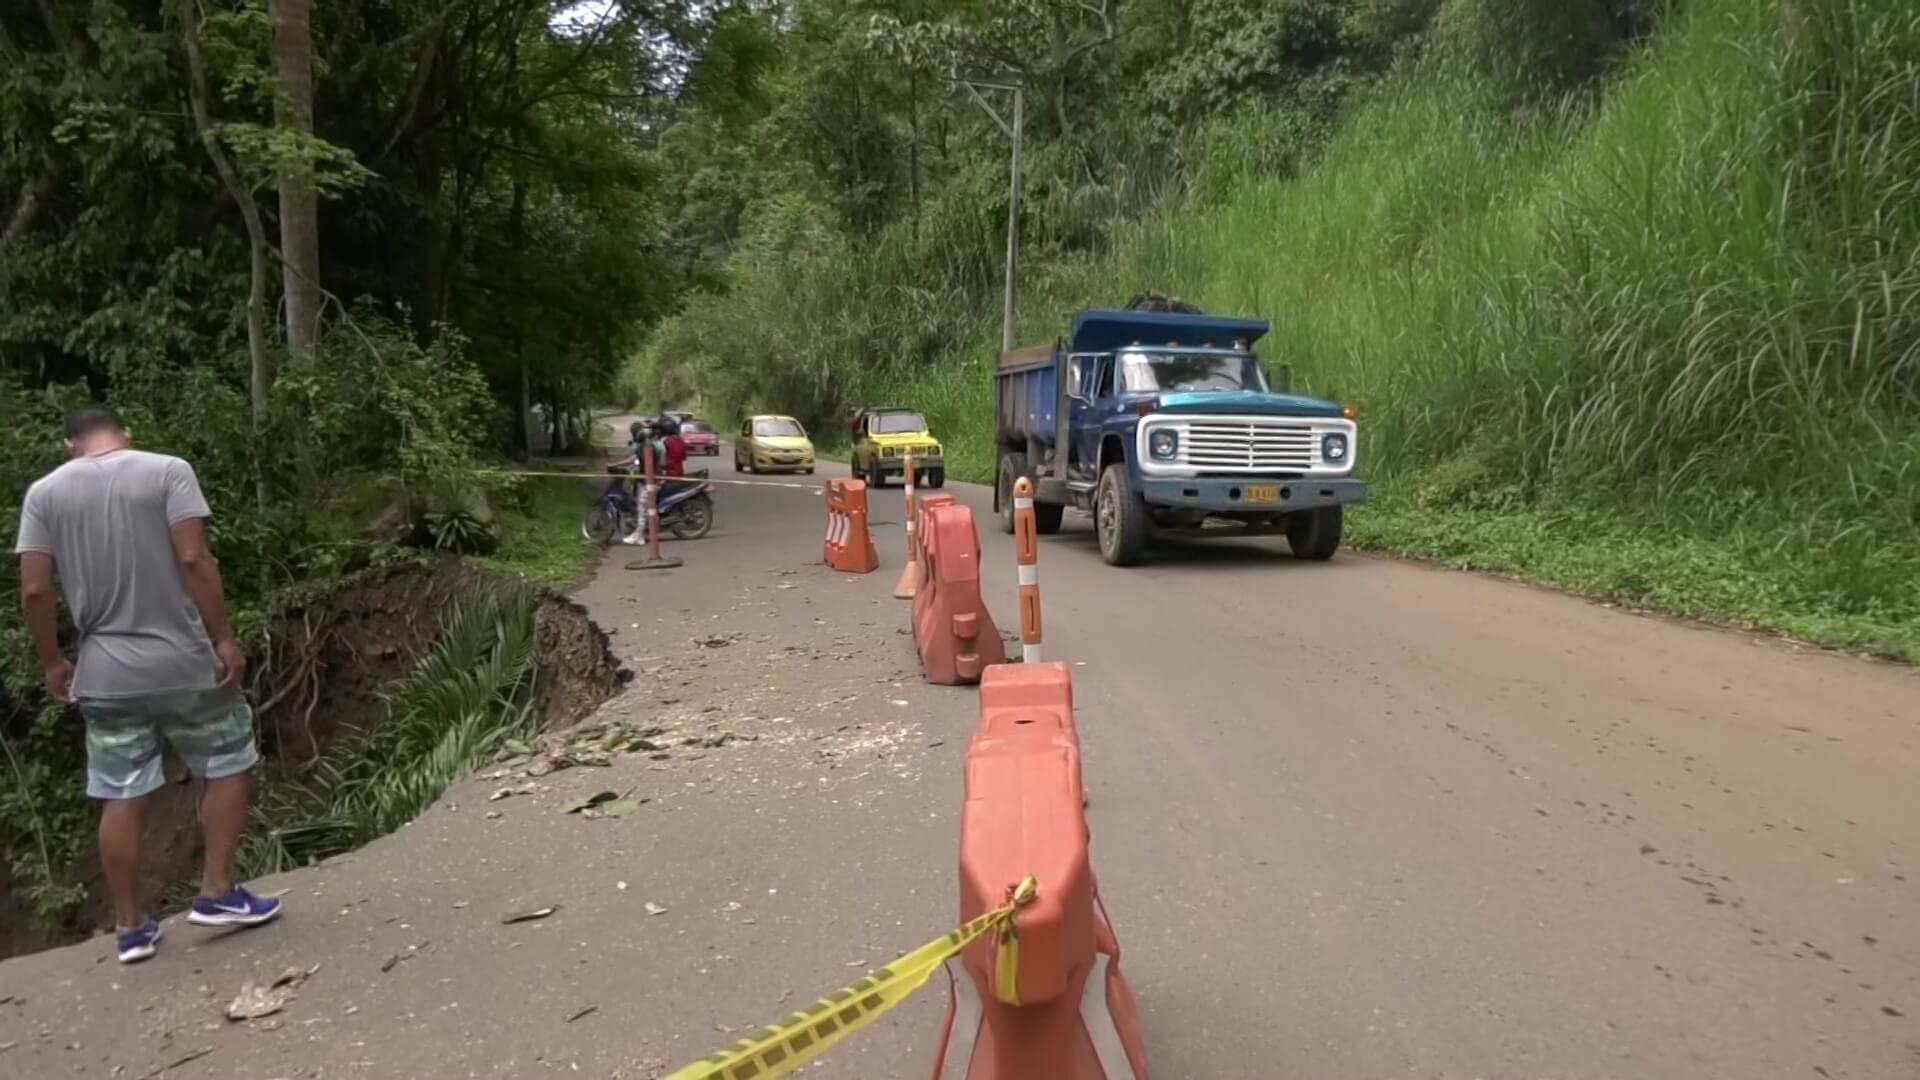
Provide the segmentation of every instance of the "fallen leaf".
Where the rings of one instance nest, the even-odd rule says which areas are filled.
[[[581,814],[583,818],[597,819],[602,818],[621,818],[627,816],[637,810],[641,801],[630,799],[617,799],[583,810]]]
[[[293,996],[297,987],[319,967],[310,969],[289,968],[264,987],[251,981],[244,982],[238,994],[227,1007],[226,1016],[231,1021],[251,1020],[269,1016],[280,1011]]]
[[[611,791],[601,791],[568,802],[563,808],[562,812],[566,814],[572,814],[619,799],[618,793]]]
[[[571,1023],[591,1014],[598,1011],[598,1005],[588,1006],[578,1011],[569,1017],[566,1022]]]
[[[545,919],[559,910],[559,906],[555,905],[510,915],[502,919],[502,925],[508,925]]]
[[[649,901],[645,903],[644,907],[648,915],[655,916],[667,913],[670,909]]]

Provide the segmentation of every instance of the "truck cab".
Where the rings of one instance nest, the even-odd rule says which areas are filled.
[[[1350,408],[1274,389],[1253,347],[1270,329],[1265,321],[1180,313],[1129,310],[1081,312],[1073,318],[1067,337],[1051,345],[1003,353],[996,364],[994,402],[999,464],[995,506],[1010,529],[1013,481],[1023,475],[1035,483],[1037,524],[1042,532],[1056,531],[1067,506],[1092,514],[1103,559],[1116,566],[1140,562],[1156,534],[1208,537],[1285,535],[1296,557],[1330,559],[1341,542],[1344,505],[1364,499],[1364,484],[1354,476],[1358,433]]]

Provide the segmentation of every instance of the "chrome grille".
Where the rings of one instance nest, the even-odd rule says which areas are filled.
[[[1186,424],[1179,454],[1179,462],[1201,469],[1211,468],[1262,471],[1290,471],[1311,469],[1316,463],[1315,429],[1308,423],[1246,423],[1209,421]]]

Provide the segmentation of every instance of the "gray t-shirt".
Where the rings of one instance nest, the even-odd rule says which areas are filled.
[[[198,611],[187,591],[172,548],[172,525],[211,514],[190,465],[179,458],[128,449],[71,460],[30,486],[23,503],[16,552],[43,552],[53,556],[60,585],[81,638],[73,684],[76,699],[116,698],[211,688],[219,681],[218,665]]]

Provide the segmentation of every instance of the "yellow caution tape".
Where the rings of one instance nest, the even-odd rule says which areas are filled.
[[[669,476],[658,475],[654,480],[659,484],[696,484],[703,483],[725,485],[766,487],[805,490],[818,494],[825,486],[817,483],[754,481],[705,477]],[[599,481],[612,474],[584,472],[528,471],[491,469],[487,470],[475,470],[478,474],[534,478],[559,478],[589,481]],[[630,478],[644,483],[644,478],[636,475]]]
[[[908,998],[926,983],[935,971],[979,937],[1000,930],[997,978],[1003,988],[1013,987],[1018,953],[1013,914],[1037,897],[1037,882],[1030,875],[1016,888],[1009,902],[820,1000],[805,1011],[792,1014],[786,1021],[760,1029],[724,1049],[667,1075],[663,1080],[770,1080],[784,1076],[828,1050]]]

